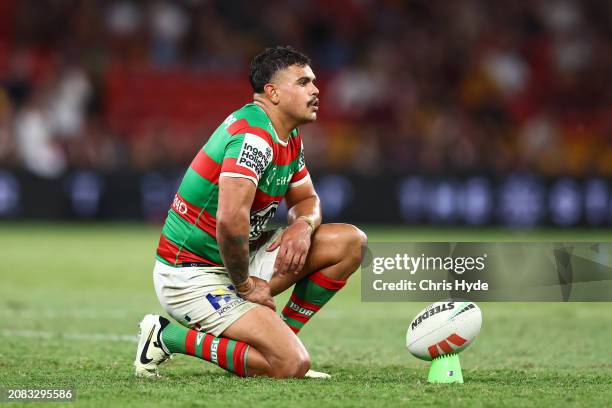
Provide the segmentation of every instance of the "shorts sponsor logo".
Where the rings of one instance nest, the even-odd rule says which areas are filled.
[[[220,288],[206,295],[206,298],[213,307],[218,314],[221,315],[231,310],[237,306],[245,302],[245,300],[236,296],[232,294],[231,289],[232,291],[233,286],[228,286],[228,290]]]
[[[217,314],[221,315],[233,309],[237,306],[245,302],[245,300],[240,298],[236,298],[236,299],[230,302],[221,308],[217,310]]]
[[[278,207],[279,203],[278,201],[273,201],[262,209],[255,212],[251,213],[250,218],[250,227],[249,239],[252,240],[259,238],[268,222],[274,215]]]
[[[266,141],[257,136],[247,133],[244,138],[243,144],[237,159],[236,165],[246,168],[256,173],[258,177],[262,175],[272,158],[272,150]]]
[[[231,286],[228,286],[227,289],[223,288],[218,288],[216,289],[212,292],[211,293],[216,296],[229,295],[231,295],[231,291],[235,289],[234,288],[232,284]]]

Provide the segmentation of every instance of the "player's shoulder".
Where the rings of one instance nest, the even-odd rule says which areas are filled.
[[[259,107],[253,103],[248,103],[231,114],[230,116],[234,130],[241,131],[246,129],[255,130],[259,130],[263,132],[269,133],[268,131],[269,119],[264,111]]]

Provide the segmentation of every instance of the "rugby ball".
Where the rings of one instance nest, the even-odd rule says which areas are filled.
[[[408,327],[406,338],[406,346],[409,352],[418,358],[429,361],[437,357],[460,352],[467,348],[475,339],[480,332],[482,321],[481,309],[473,302],[450,299],[429,305],[417,314]]]

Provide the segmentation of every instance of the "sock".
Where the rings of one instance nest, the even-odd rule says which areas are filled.
[[[281,317],[294,333],[298,333],[301,329],[323,305],[325,305],[335,294],[339,290],[346,284],[346,281],[334,280],[327,277],[320,272],[316,272],[303,278],[296,283],[290,299],[282,311]]]
[[[222,337],[216,337],[206,333],[188,329],[180,325],[169,323],[163,330],[161,334],[161,338],[168,351],[172,353],[176,353],[194,356],[213,363],[224,369],[237,375],[243,377],[247,376],[247,357],[250,346],[243,342],[237,341]]]

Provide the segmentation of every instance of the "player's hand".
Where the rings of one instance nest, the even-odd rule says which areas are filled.
[[[260,304],[266,306],[270,308],[274,311],[276,311],[276,307],[271,295],[271,290],[269,284],[265,280],[255,277],[250,277],[252,280],[254,285],[254,289],[245,295],[241,295],[242,298],[251,302]]]
[[[298,274],[302,269],[305,263],[311,243],[311,239],[312,229],[308,223],[298,220],[288,227],[265,251],[271,252],[280,247],[274,266],[274,272],[283,275],[290,273]]]

